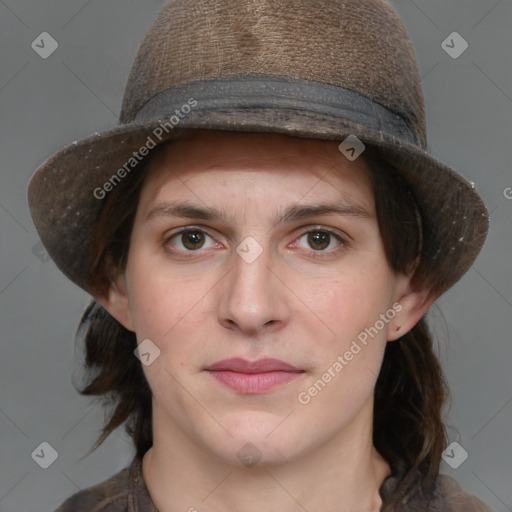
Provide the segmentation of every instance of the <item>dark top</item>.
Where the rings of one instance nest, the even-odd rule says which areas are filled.
[[[64,503],[56,512],[158,512],[150,496],[142,475],[141,459],[135,458],[130,467],[123,470],[104,482],[75,494]],[[469,512],[494,512],[489,507],[472,494],[464,492],[459,485],[453,478],[440,474],[437,479],[435,488],[428,510],[419,500],[415,499],[395,511],[398,512]],[[380,494],[383,500],[393,492],[399,480],[396,476],[390,476],[383,483],[380,489]]]

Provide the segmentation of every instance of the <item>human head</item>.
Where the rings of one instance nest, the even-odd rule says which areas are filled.
[[[377,381],[375,412],[375,428],[376,446],[393,465],[407,461],[411,467],[422,466],[433,472],[438,463],[444,440],[440,413],[444,396],[444,384],[437,361],[431,350],[431,341],[426,332],[424,322],[420,321],[409,333],[406,326],[395,336],[400,339],[386,344],[381,338],[380,348],[384,353],[383,372]],[[118,400],[111,427],[132,415],[134,440],[140,455],[151,445],[151,395],[140,370],[139,362],[132,355],[136,345],[135,337],[100,312],[97,305],[91,309],[83,327],[89,329],[87,342],[91,356],[90,367],[100,367],[100,376],[90,383],[85,393],[100,394],[116,389]],[[418,266],[421,236],[415,204],[405,184],[392,169],[368,154],[359,164],[359,172],[367,177],[366,183],[377,214],[375,225],[382,243],[382,259],[389,270],[388,278],[394,274],[411,274],[412,269]],[[97,248],[99,252],[97,272],[103,278],[105,294],[112,277],[119,275],[115,269],[123,273],[128,254],[131,227],[138,202],[138,193],[144,185],[142,170],[140,176],[133,176],[130,183],[109,198],[102,221]],[[254,135],[254,143],[272,142],[270,155],[278,154],[279,144],[284,144],[281,152],[295,151],[293,163],[297,165],[297,148],[304,147],[303,159],[311,158],[310,163],[317,161],[336,172],[335,161],[326,160],[322,150],[315,157],[313,149],[319,150],[327,144],[330,150],[329,156],[339,159],[336,163],[342,168],[347,166],[346,159],[337,149],[336,144],[281,138]],[[186,162],[175,165],[184,173],[187,159],[204,151],[207,163],[219,150],[228,162],[233,155],[228,151],[235,141],[251,135],[225,134],[224,146],[218,146],[222,139],[202,134],[180,144],[188,150],[181,154]],[[172,175],[173,166],[165,162],[165,155],[174,149],[172,145],[158,154],[147,172],[152,176],[156,164],[160,162],[162,180],[166,170]],[[211,193],[206,198],[218,198],[219,190],[214,190],[216,181],[213,177],[207,184]],[[226,192],[225,209],[230,212],[230,182],[223,185]],[[173,286],[176,296],[185,296],[186,288],[180,289],[178,278]],[[398,382],[407,385],[407,398],[395,389]],[[205,189],[197,189],[191,181],[191,190],[204,198]],[[428,288],[428,284],[412,280],[418,290]],[[376,358],[375,379],[379,373],[379,354]],[[295,183],[296,178],[288,167],[290,183]],[[178,174],[174,181],[179,184],[185,175]],[[254,152],[249,152],[249,162],[254,163]],[[302,290],[301,296],[308,301],[307,290]],[[174,162],[178,162],[180,153],[174,153]],[[293,289],[298,285],[295,281],[287,284]],[[170,351],[162,346],[162,353],[169,355]],[[188,358],[182,357],[183,365],[189,364]],[[159,297],[155,297],[155,306],[158,310]],[[325,185],[336,193],[338,189]],[[424,446],[431,446],[424,454]],[[372,378],[367,382],[372,388]],[[109,342],[104,341],[108,332]],[[419,431],[421,435],[412,434]]]

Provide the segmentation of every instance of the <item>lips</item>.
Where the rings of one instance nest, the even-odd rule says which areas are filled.
[[[304,373],[304,371],[280,360],[269,358],[262,359],[255,361],[248,361],[241,358],[232,358],[219,361],[213,364],[206,369],[216,380],[233,389],[242,393],[253,394],[262,393],[287,383],[297,378]]]

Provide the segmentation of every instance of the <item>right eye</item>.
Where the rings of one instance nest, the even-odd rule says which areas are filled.
[[[196,228],[184,228],[168,237],[165,245],[170,245],[172,250],[178,252],[195,252],[201,249],[205,249],[222,246],[217,242],[203,230]]]

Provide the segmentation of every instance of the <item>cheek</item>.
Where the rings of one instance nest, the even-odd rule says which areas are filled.
[[[213,298],[215,281],[214,276],[193,274],[189,276],[169,271],[168,265],[161,265],[154,259],[152,265],[141,265],[134,257],[132,269],[128,268],[130,304],[136,334],[139,342],[148,338],[160,349],[160,355],[154,367],[148,368],[148,380],[154,379],[158,368],[163,371],[165,369],[173,374],[181,374],[186,367],[193,371],[199,367],[203,357],[211,349],[210,336],[215,327],[216,317]],[[164,375],[164,380],[169,378]]]
[[[310,338],[315,341],[307,347],[314,362],[312,375],[300,390],[297,400],[303,407],[302,412],[312,415],[310,420],[337,428],[353,417],[372,395],[380,369],[385,348],[388,323],[380,319],[389,309],[389,302],[391,298],[390,288],[385,288],[382,282],[375,275],[363,277],[355,274],[337,279],[316,288],[312,296],[311,306],[315,314],[329,330],[331,334],[328,338],[317,336]]]
[[[186,283],[176,278],[172,279],[160,273],[154,268],[150,273],[132,274],[130,304],[134,321],[136,335],[139,342],[149,338],[160,351],[157,359],[149,366],[145,366],[143,369],[154,395],[158,397],[176,401],[180,400],[179,386],[175,379],[180,380],[184,371],[189,372],[197,366],[197,354],[204,353],[204,337],[199,326],[204,325],[205,312],[201,300],[204,295],[204,289],[200,282],[189,279]]]
[[[359,333],[372,326],[389,307],[392,296],[391,282],[384,273],[375,273],[367,272],[359,273],[354,270],[343,274],[339,274],[336,278],[324,278],[320,281],[302,284],[300,295],[308,299],[304,301],[331,332],[343,344],[349,339],[354,339]]]
[[[171,266],[160,249],[150,250],[154,243],[143,239],[132,239],[132,246],[138,248],[130,254],[126,270],[130,307],[137,335],[147,337],[153,336],[157,340],[163,340],[171,330],[197,308],[202,298],[212,286],[206,274],[199,276],[195,273],[191,273]]]

